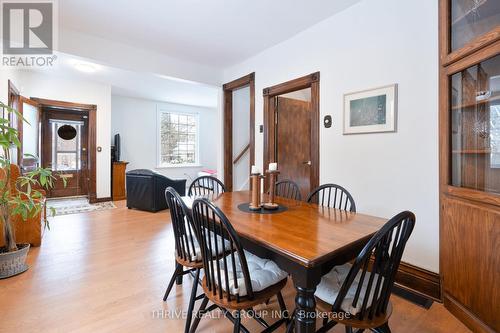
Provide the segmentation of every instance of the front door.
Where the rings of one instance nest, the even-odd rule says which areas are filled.
[[[278,164],[280,172],[279,179],[290,179],[297,183],[300,189],[302,197],[305,199],[311,190],[311,113],[310,102],[303,100],[276,96],[275,113],[275,150],[276,161]]]
[[[44,109],[43,115],[42,138],[42,165],[57,174],[57,180],[53,189],[48,192],[48,197],[60,197],[84,195],[88,195],[88,151],[87,147],[88,137],[88,112],[75,111],[55,109]],[[64,183],[61,178],[65,178],[66,186]]]

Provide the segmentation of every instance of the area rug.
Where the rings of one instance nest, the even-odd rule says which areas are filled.
[[[64,215],[82,213],[87,212],[107,210],[116,208],[113,202],[103,202],[92,204],[88,203],[88,198],[82,197],[77,198],[72,198],[50,199],[47,200],[47,208],[48,214],[51,214],[51,206],[55,211],[55,216]]]

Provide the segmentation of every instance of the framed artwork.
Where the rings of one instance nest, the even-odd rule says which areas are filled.
[[[397,84],[395,84],[368,90],[344,94],[344,134],[376,133],[379,132],[396,132],[397,118]]]

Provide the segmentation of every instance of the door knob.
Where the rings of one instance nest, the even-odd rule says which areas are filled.
[[[311,166],[312,162],[310,161],[304,161],[303,164],[306,165]]]

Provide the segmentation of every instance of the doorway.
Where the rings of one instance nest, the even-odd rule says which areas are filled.
[[[36,98],[29,98],[38,103],[41,111],[41,128],[40,143],[41,149],[40,154],[42,167],[50,169],[59,175],[53,188],[47,192],[47,196],[52,198],[78,196],[88,196],[90,203],[96,203],[96,105],[74,103]]]
[[[255,160],[254,152],[255,138],[255,73],[250,74],[230,82],[223,85],[224,95],[224,182],[227,191],[240,190],[246,190],[250,188],[249,183],[250,170]]]
[[[55,183],[53,188],[48,191],[48,197],[62,197],[88,195],[88,188],[87,184],[88,172],[88,156],[87,152],[88,130],[88,111],[83,111],[79,112],[71,110],[44,108],[42,123],[42,131],[43,135],[41,139],[42,143],[42,166],[50,169],[58,174],[60,178],[65,178],[65,183],[59,178]]]
[[[272,162],[276,162],[280,171],[279,179],[290,179],[298,184],[302,196],[304,200],[310,192],[319,185],[319,71],[312,74],[271,87],[263,89],[264,99],[264,166]],[[270,185],[266,180],[265,189]]]

